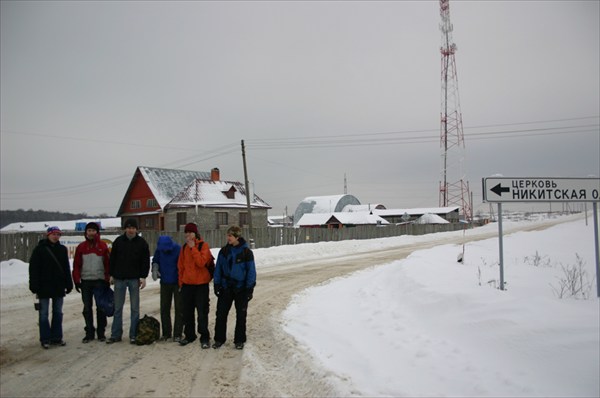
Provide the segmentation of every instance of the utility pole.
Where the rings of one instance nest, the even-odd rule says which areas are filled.
[[[241,145],[243,162],[244,174],[246,197],[249,231],[249,244],[251,249],[254,249],[253,229],[251,209],[251,202],[253,201],[253,197],[251,201],[250,195],[251,195],[249,184],[247,169],[246,163],[245,148],[244,140],[241,140]]]

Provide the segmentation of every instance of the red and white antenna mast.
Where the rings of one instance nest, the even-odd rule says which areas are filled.
[[[441,21],[440,26],[441,34],[441,113],[440,122],[442,157],[442,179],[439,192],[439,203],[440,207],[458,206],[465,220],[472,221],[472,208],[468,182],[464,173],[463,168],[465,149],[461,114],[458,91],[458,81],[454,54],[457,48],[452,39],[452,33],[453,27],[450,21],[449,0],[440,0],[440,9]]]

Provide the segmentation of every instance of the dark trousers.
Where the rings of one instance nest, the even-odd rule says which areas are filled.
[[[183,319],[184,323],[185,339],[191,342],[197,338],[195,327],[195,313],[197,310],[198,322],[198,332],[200,335],[200,341],[210,341],[210,333],[208,329],[209,299],[209,284],[195,285],[189,285],[183,284],[181,291],[181,299],[183,307]]]
[[[226,342],[226,332],[228,315],[233,303],[235,303],[236,315],[236,322],[234,336],[234,343],[246,343],[246,322],[248,303],[248,299],[247,292],[243,289],[236,291],[232,289],[223,289],[218,298],[216,314],[215,335],[215,341],[222,343]]]
[[[96,301],[96,310],[97,330],[94,326],[93,307],[93,301],[95,301],[93,293],[94,288],[102,288],[108,283],[103,280],[81,280],[81,294],[84,308],[82,313],[85,321],[85,330],[87,338],[93,339],[96,331],[98,338],[104,337],[107,324],[107,316],[98,306]]]
[[[183,328],[183,317],[179,287],[177,283],[172,284],[160,283],[160,309],[162,329],[162,337],[181,337]],[[171,313],[171,307],[173,302],[174,304],[174,324],[172,324]]]

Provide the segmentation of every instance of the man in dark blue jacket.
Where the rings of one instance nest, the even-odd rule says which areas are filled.
[[[131,345],[135,343],[139,318],[140,290],[146,286],[146,281],[150,268],[150,258],[149,247],[145,239],[137,234],[138,225],[136,219],[129,219],[124,223],[125,233],[116,238],[112,245],[109,264],[110,281],[114,286],[115,311],[111,331],[111,336],[105,343],[111,344],[122,340],[123,328],[123,309],[125,301],[126,291],[129,290],[130,302],[130,323],[129,336]]]
[[[40,341],[43,348],[47,349],[52,345],[64,346],[62,323],[63,316],[62,309],[65,295],[72,291],[73,286],[67,248],[59,242],[62,232],[57,226],[47,228],[47,238],[40,241],[32,253],[29,263],[29,287],[31,292],[37,295],[40,304],[39,313],[39,327]],[[52,321],[49,321],[50,300],[52,300]]]
[[[226,340],[226,332],[228,313],[235,302],[236,316],[236,322],[234,336],[234,344],[237,349],[243,349],[246,339],[246,323],[248,303],[253,298],[253,291],[256,284],[256,272],[253,254],[247,243],[241,235],[241,228],[237,226],[231,226],[227,231],[227,244],[219,251],[214,276],[214,291],[218,298],[217,305],[214,343],[213,348],[217,349],[223,345]]]

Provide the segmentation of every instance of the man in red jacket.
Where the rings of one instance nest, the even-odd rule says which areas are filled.
[[[103,288],[109,285],[109,252],[107,244],[100,239],[100,227],[96,222],[91,222],[86,225],[84,233],[85,240],[78,245],[75,252],[72,275],[76,290],[82,294],[83,308],[83,315],[85,322],[85,336],[81,342],[87,343],[93,340],[96,332],[99,341],[105,341],[105,331],[107,324],[107,316],[98,305],[96,301],[96,308],[97,330],[94,326],[93,307],[93,293],[95,288]]]

